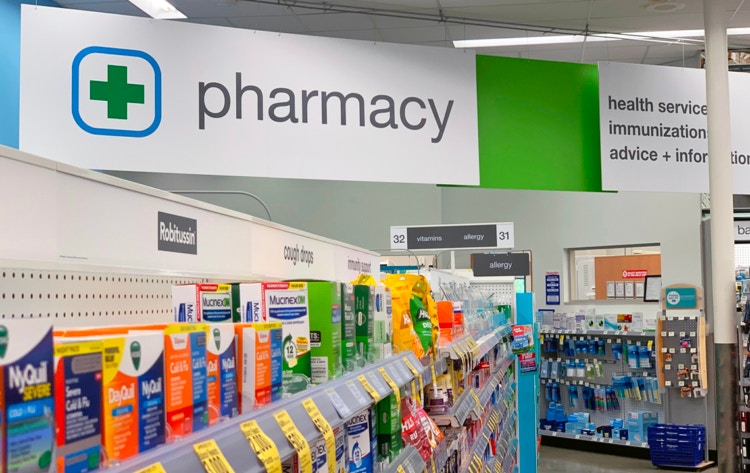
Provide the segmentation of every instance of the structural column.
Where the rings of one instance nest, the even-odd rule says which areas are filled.
[[[727,29],[728,13],[726,0],[704,0],[704,17],[706,48],[706,86],[707,104],[709,171],[711,211],[710,227],[711,233],[711,261],[713,313],[715,342],[716,414],[716,424],[719,471],[723,473],[737,473],[737,429],[736,425],[738,388],[736,323],[733,236],[733,182],[730,155],[731,151],[727,48]]]

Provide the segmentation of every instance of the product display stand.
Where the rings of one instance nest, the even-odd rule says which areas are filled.
[[[521,366],[520,361],[516,361],[519,375],[518,386],[518,416],[524,421],[519,423],[518,429],[519,453],[519,464],[523,473],[536,473],[538,461],[539,405],[539,370],[524,373]],[[532,324],[534,328],[534,340],[538,340],[538,330],[534,321],[535,314],[533,293],[522,293],[517,295],[517,324]],[[539,345],[537,344],[532,353],[536,360],[540,360]]]

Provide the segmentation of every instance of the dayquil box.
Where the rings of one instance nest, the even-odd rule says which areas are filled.
[[[311,375],[310,328],[308,283],[295,281],[291,282],[258,283],[243,285],[245,290],[243,298],[246,306],[248,302],[259,301],[260,321],[281,322],[283,331],[282,346],[283,390],[290,394],[306,389],[309,384]]]
[[[234,319],[234,312],[232,306],[232,288],[230,284],[188,284],[172,286],[172,299],[175,322],[194,322],[217,323],[240,321]]]
[[[239,342],[238,350],[240,361],[238,383],[240,387],[242,413],[248,412],[254,408],[269,404],[280,399],[282,394],[282,325],[276,321],[270,323],[236,324],[235,329]]]
[[[101,460],[102,415],[103,343],[99,340],[80,340],[61,338],[55,338],[55,401],[56,423],[56,464],[58,473],[68,472],[79,473],[91,472],[99,468]]]
[[[235,417],[239,412],[238,404],[237,371],[235,333],[234,326],[230,324],[216,324],[209,327],[207,343],[207,385],[209,425],[213,425],[223,418]]]
[[[310,321],[311,371],[311,380],[313,384],[320,384],[338,377],[342,374],[341,346],[341,284],[332,282],[308,282]]]
[[[370,349],[374,341],[374,323],[375,301],[375,287],[363,285],[354,285],[355,305],[356,335],[356,344],[358,356],[366,362],[372,361]]]
[[[172,441],[203,429],[209,424],[207,385],[207,324],[171,324],[164,330],[166,403],[167,441]]]
[[[342,284],[341,291],[341,309],[342,313],[341,328],[341,346],[342,364],[345,371],[355,371],[359,365],[356,346],[356,334],[355,303],[354,286],[350,284]]]
[[[54,390],[54,355],[52,324],[42,319],[32,320],[0,320],[0,375],[3,391],[0,397],[0,414],[2,422],[0,443],[2,451],[2,472],[31,473],[54,471],[53,456],[55,440],[55,404],[53,396]]]
[[[164,335],[162,331],[142,332],[102,337],[103,353],[102,376],[102,422],[103,426],[102,441],[106,455],[106,465],[114,464],[149,450],[165,442]]]

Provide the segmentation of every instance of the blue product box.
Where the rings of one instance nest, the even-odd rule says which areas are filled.
[[[575,434],[581,434],[581,432],[584,428],[584,424],[583,423],[575,422],[566,422],[564,428],[566,433]]]

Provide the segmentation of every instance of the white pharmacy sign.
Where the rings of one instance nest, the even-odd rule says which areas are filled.
[[[114,170],[315,179],[477,185],[479,181],[475,54],[468,51],[271,33],[45,7],[22,7],[20,149],[85,168]]]
[[[709,192],[708,177],[707,114],[705,82],[705,71],[698,69],[638,65],[621,63],[599,63],[599,89],[602,183],[603,190],[687,192],[704,193]],[[750,97],[750,75],[745,73],[729,73],[731,114],[732,153],[725,158],[733,161],[734,193],[750,194],[750,121],[750,110],[744,104]]]

